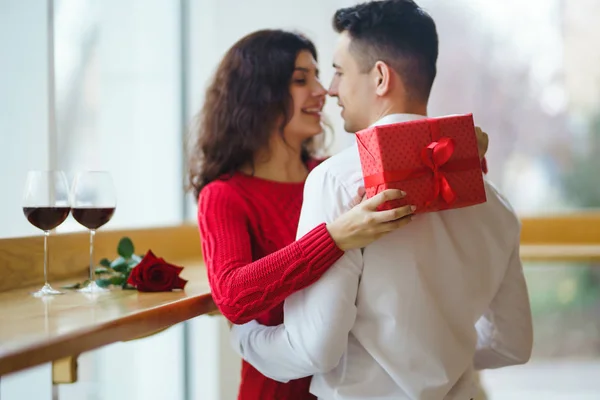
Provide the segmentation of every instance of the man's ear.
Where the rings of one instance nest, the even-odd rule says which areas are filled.
[[[377,61],[374,66],[373,71],[375,81],[376,93],[379,96],[384,96],[391,90],[392,82],[393,76],[392,78],[393,71],[389,65],[382,61]]]

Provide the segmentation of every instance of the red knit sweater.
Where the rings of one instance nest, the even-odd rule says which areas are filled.
[[[200,194],[198,206],[198,219],[204,258],[214,301],[226,318],[235,323],[240,324],[255,319],[263,325],[271,326],[283,323],[283,302],[286,297],[318,280],[326,270],[342,256],[343,252],[337,247],[323,224],[315,228],[299,240],[294,242],[301,209],[304,183],[284,183],[265,180],[238,173],[229,179],[215,181],[205,187]],[[239,400],[298,400],[315,399],[309,393],[310,377],[293,381],[283,384],[267,378],[243,360]]]

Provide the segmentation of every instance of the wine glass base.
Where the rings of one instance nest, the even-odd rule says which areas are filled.
[[[77,290],[78,292],[83,293],[101,293],[110,292],[110,290],[99,286],[97,284],[95,281],[91,281],[88,285],[83,288]]]
[[[40,297],[56,295],[61,295],[65,293],[53,288],[47,283],[41,288],[41,289],[35,292],[32,292],[31,295],[35,297]]]

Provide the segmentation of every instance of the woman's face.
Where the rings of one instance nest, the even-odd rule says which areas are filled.
[[[295,66],[290,87],[290,92],[293,102],[293,115],[290,121],[284,128],[284,135],[287,141],[291,143],[301,143],[305,140],[322,132],[323,130],[321,115],[327,92],[319,80],[319,74],[316,61],[309,51],[301,51],[296,58]]]

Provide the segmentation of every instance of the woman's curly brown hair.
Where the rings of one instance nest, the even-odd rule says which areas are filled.
[[[311,41],[299,34],[280,30],[261,30],[248,35],[241,39],[231,47],[222,60],[206,93],[204,105],[199,114],[189,157],[189,185],[197,199],[200,192],[206,185],[222,176],[231,175],[244,166],[253,164],[253,158],[258,151],[266,147],[275,128],[283,135],[283,129],[292,117],[293,107],[291,95],[289,90],[297,56],[302,50],[309,51],[316,60],[317,56],[315,46]],[[303,144],[302,157],[304,162],[313,156],[312,139]]]

